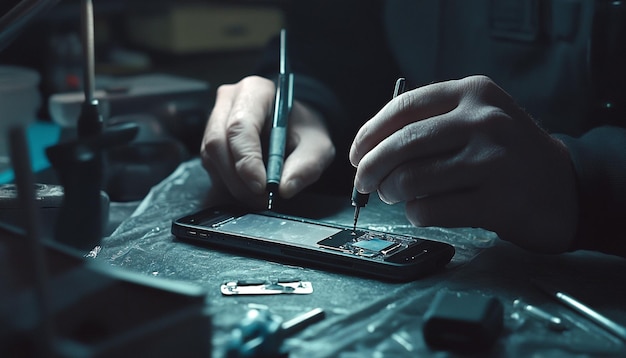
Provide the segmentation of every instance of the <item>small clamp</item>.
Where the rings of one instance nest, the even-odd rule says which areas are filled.
[[[282,294],[311,294],[313,290],[311,282],[299,280],[300,279],[271,279],[269,280],[240,280],[224,282],[221,286],[221,293],[224,295],[259,295]]]

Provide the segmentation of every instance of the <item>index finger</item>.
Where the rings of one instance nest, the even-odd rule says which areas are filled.
[[[352,164],[356,167],[363,157],[379,143],[408,124],[450,112],[457,107],[460,99],[460,92],[454,80],[429,85],[406,92],[391,100],[371,119],[362,126],[356,135],[351,147],[349,157]]]
[[[262,159],[260,134],[267,117],[272,98],[273,84],[270,80],[255,77],[244,79],[233,85],[223,85],[219,87],[215,105],[208,121],[202,144],[202,153],[204,166],[213,168],[222,178],[232,194],[245,197],[249,196],[249,191],[260,195],[263,191],[265,186],[265,170]]]
[[[272,102],[274,98],[274,85],[270,80],[264,82],[251,84],[249,89],[246,81],[240,84],[243,88],[237,94],[233,101],[226,124],[226,133],[229,147],[237,172],[244,178],[250,178],[261,182],[265,182],[265,170],[263,160],[261,140],[261,134],[271,112]]]

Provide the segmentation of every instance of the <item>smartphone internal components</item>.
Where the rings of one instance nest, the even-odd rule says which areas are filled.
[[[376,258],[384,260],[396,252],[400,250],[417,244],[420,240],[415,238],[383,233],[375,233],[364,231],[354,230],[356,231],[345,230],[320,241],[317,243],[320,247],[341,252],[369,258]]]

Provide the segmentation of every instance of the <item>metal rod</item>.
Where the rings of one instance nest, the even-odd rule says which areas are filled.
[[[32,170],[30,166],[30,157],[23,127],[18,126],[10,129],[9,135],[11,160],[14,172],[19,202],[23,209],[24,220],[22,221],[28,242],[34,279],[34,288],[35,298],[39,319],[37,339],[38,343],[38,353],[42,356],[52,356],[54,344],[54,324],[51,313],[49,294],[48,279],[44,249],[41,240],[39,211],[35,200],[34,182]]]
[[[83,76],[85,99],[86,103],[93,103],[94,99],[95,85],[95,65],[94,26],[93,5],[91,0],[83,0],[81,4],[81,18],[83,42],[83,58],[84,62],[83,66],[84,72]]]

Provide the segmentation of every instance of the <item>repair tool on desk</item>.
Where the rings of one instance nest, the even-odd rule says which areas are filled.
[[[626,342],[626,327],[622,326],[588,306],[566,293],[550,288],[543,284],[536,282],[535,283],[538,287],[549,295],[557,299],[561,303],[585,317],[593,322],[597,325],[623,341]]]
[[[527,315],[542,322],[546,324],[549,329],[558,332],[566,330],[568,328],[560,317],[555,316],[540,308],[529,304],[520,299],[515,299],[513,303],[513,308],[519,310]]]
[[[95,96],[95,66],[93,5],[91,0],[83,0],[81,3],[81,19],[82,29],[81,33],[83,37],[82,45],[83,55],[83,82],[85,99],[83,103],[77,125],[78,133],[78,137],[86,137],[99,134],[103,131],[103,120],[99,108],[99,103]]]
[[[220,290],[223,295],[263,295],[286,294],[311,294],[313,290],[311,282],[298,279],[270,279],[266,280],[237,280],[224,282],[221,286]]]
[[[502,333],[504,325],[504,308],[499,299],[493,296],[476,293],[466,293],[443,290],[437,293],[424,315],[424,322],[422,328],[424,340],[431,349],[455,351],[461,353],[476,353],[491,349]]]
[[[279,73],[276,88],[272,127],[269,140],[269,147],[267,163],[267,180],[266,182],[268,194],[268,210],[272,209],[274,197],[277,194],[280,183],[284,161],[286,143],[288,134],[287,131],[288,119],[293,103],[293,84],[294,78],[290,70],[287,53],[286,34],[286,30],[282,29],[280,33],[280,46]]]
[[[268,310],[259,310],[255,309],[249,310],[246,316],[242,321],[241,324],[232,331],[230,340],[227,347],[225,356],[229,358],[278,357],[287,357],[287,352],[283,350],[282,345],[284,340],[310,325],[318,322],[325,317],[325,312],[320,308],[315,308],[290,320],[283,322],[282,318],[269,312]]]
[[[81,0],[81,30],[83,42],[84,90],[85,98],[77,124],[77,139],[60,143],[46,149],[46,153],[50,162],[57,172],[64,189],[64,198],[63,205],[59,213],[55,235],[57,241],[87,252],[100,243],[103,234],[102,205],[104,175],[104,151],[117,145],[128,143],[137,135],[138,127],[130,123],[110,127],[104,130],[103,120],[99,110],[98,100],[94,96],[95,81],[94,48],[94,33],[93,6],[91,0]]]
[[[354,217],[353,232],[356,228],[361,208],[366,206],[368,202],[369,198],[369,194],[360,193],[354,186],[351,197],[351,203],[355,208]],[[406,79],[404,78],[400,78],[396,81],[393,94],[392,99],[404,92]]]
[[[135,274],[91,261],[87,262],[77,251],[43,238],[40,223],[40,189],[34,181],[29,150],[24,128],[22,125],[10,129],[11,161],[15,177],[17,196],[22,217],[14,222],[0,224],[0,245],[2,270],[0,280],[0,357],[30,356],[53,357],[177,356],[182,346],[197,357],[210,357],[212,327],[206,304],[206,293],[201,287],[181,282],[175,282]],[[125,137],[128,131],[124,130],[104,135],[95,135],[68,143],[56,152],[57,164],[63,165],[63,178],[80,187],[65,186],[65,198],[73,204],[100,204],[99,188],[95,187],[96,197],[84,198],[80,196],[93,194],[95,178],[92,170],[102,148],[111,146]],[[98,239],[99,218],[92,222],[94,207],[80,205],[69,210],[75,215],[69,232],[74,238]],[[28,23],[43,7],[47,8],[53,1],[37,0],[22,0],[10,11],[9,22],[11,36],[15,36],[18,29]],[[4,21],[7,17],[1,17],[0,23],[0,51],[4,40]],[[91,3],[86,0],[84,5],[89,5],[82,14],[90,13]],[[11,25],[11,19],[15,19],[17,25]]]
[[[72,357],[79,356],[102,357],[129,356],[176,356],[182,346],[199,357],[211,356],[212,341],[206,339],[212,335],[210,315],[206,308],[206,292],[201,287],[181,282],[174,282],[133,274],[91,261],[86,262],[76,250],[71,250],[50,240],[43,240],[39,217],[40,211],[27,143],[22,126],[10,130],[11,152],[22,222],[0,223],[0,254],[3,260],[0,281],[0,357],[28,356],[47,357]]]

